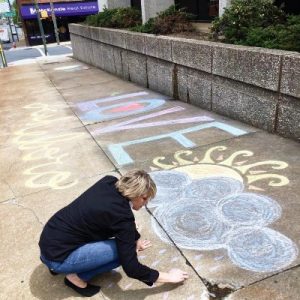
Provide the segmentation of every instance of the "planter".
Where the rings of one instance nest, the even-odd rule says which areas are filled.
[[[148,88],[202,108],[216,112],[265,130],[298,140],[300,136],[300,54],[293,52],[252,47],[230,45],[218,43],[129,32],[130,31],[92,27],[76,24],[70,24],[70,31],[74,57],[80,60]]]

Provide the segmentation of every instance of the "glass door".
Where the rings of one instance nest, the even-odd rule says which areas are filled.
[[[205,21],[209,21],[214,19],[218,14],[219,4],[219,0],[176,0],[175,2],[178,7],[181,8],[186,8],[187,12],[192,14],[195,16],[194,20]]]

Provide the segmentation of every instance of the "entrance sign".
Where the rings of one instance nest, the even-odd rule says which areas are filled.
[[[56,16],[75,16],[86,15],[97,14],[98,12],[98,2],[96,1],[92,1],[90,2],[80,2],[58,3],[53,3],[54,7],[54,11]],[[36,17],[36,10],[34,6],[35,5],[22,5],[21,10],[21,14],[24,20],[25,19],[35,19]],[[51,14],[51,10],[49,2],[48,4],[39,4],[39,8],[40,12],[45,11],[47,11],[50,16]]]

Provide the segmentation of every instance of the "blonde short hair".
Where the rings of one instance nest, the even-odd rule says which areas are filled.
[[[149,199],[149,200],[155,197],[157,191],[156,186],[154,182],[148,173],[143,170],[131,170],[125,174],[117,181],[115,185],[119,192],[125,197],[131,200],[134,198],[146,195]]]

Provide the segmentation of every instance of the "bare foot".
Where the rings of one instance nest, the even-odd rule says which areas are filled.
[[[78,277],[77,274],[73,273],[72,274],[68,274],[67,273],[66,278],[75,285],[81,288],[85,288],[87,287],[87,283]]]

